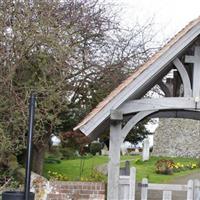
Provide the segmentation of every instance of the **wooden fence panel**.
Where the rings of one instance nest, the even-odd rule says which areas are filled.
[[[136,170],[133,166],[130,170],[130,176],[120,176],[119,183],[119,199],[122,200],[135,200],[135,190],[136,174]]]
[[[142,183],[141,188],[142,186],[141,191],[141,200],[147,200],[148,194],[148,179],[147,178],[143,178],[142,181]]]
[[[119,185],[119,199],[122,200],[127,200],[129,197],[129,183],[130,177],[128,176],[120,176]]]
[[[190,200],[200,200],[200,181],[198,180],[192,181],[194,180],[189,180],[187,184],[187,185],[169,184],[160,184],[148,183],[148,180],[144,178],[142,181],[141,185],[140,183],[141,189],[141,200],[147,200],[148,198],[148,190],[159,190],[163,191],[163,200],[171,200],[172,198],[172,193],[173,191],[177,191],[182,192],[182,191],[187,192],[185,199]]]
[[[200,181],[197,179],[195,179],[194,182],[194,200],[200,200]]]
[[[187,184],[187,200],[193,200],[193,180],[189,180]]]
[[[172,200],[172,191],[163,191],[163,200]]]
[[[136,168],[134,167],[133,166],[130,170],[130,180],[129,195],[129,200],[135,200],[135,194],[136,180]]]

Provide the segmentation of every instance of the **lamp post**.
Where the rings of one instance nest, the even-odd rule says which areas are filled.
[[[33,133],[34,124],[35,106],[35,99],[36,97],[34,93],[32,93],[29,102],[29,127],[28,131],[27,146],[26,164],[26,168],[25,185],[24,189],[25,193],[25,200],[30,200],[29,196],[30,190],[31,172],[32,149],[32,145]]]
[[[26,172],[25,181],[24,192],[12,191],[7,191],[2,193],[2,200],[34,200],[34,193],[30,192],[31,171],[31,166],[32,148],[33,130],[34,126],[34,122],[35,106],[35,101],[36,97],[34,93],[32,93],[29,100],[29,125],[28,130],[27,145],[26,164]]]

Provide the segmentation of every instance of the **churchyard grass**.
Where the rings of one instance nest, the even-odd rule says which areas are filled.
[[[140,158],[137,159],[131,162],[131,165],[136,167],[137,171],[137,175],[136,176],[138,181],[141,181],[143,177],[144,178],[148,178],[149,180],[149,182],[156,183],[165,183],[169,182],[178,177],[183,176],[196,172],[200,172],[200,168],[196,168],[196,169],[182,171],[174,173],[171,175],[157,174],[155,171],[155,164],[158,160],[163,159],[172,160],[176,163],[180,163],[185,165],[191,163],[198,163],[199,161],[198,159],[188,158],[184,158],[176,157],[172,158],[166,157],[151,157],[149,161],[145,161],[145,162],[140,161]]]
[[[188,158],[182,158],[176,157],[178,158],[156,157],[151,157],[149,161],[142,162],[140,156],[121,156],[121,160],[130,160],[131,166],[135,166],[137,170],[137,181],[141,181],[143,177],[144,178],[148,178],[149,182],[156,183],[166,183],[178,177],[190,174],[196,172],[200,172],[200,168],[195,169],[191,170],[187,170],[174,173],[175,174],[169,175],[157,174],[155,171],[155,164],[158,160],[163,159],[171,159],[176,163],[186,164],[191,163],[196,163],[200,160],[196,159]],[[71,180],[86,180],[88,176],[89,177],[91,173],[94,168],[100,165],[106,164],[108,161],[108,157],[106,156],[92,156],[88,157],[83,158],[85,159],[76,158],[78,159],[68,160],[62,160],[61,163],[45,163],[44,168],[44,176],[48,177],[48,171],[55,172],[62,174],[66,176]],[[124,166],[124,162],[122,162],[120,166]],[[103,177],[104,181],[106,180],[106,177]],[[82,178],[79,177],[81,176]]]

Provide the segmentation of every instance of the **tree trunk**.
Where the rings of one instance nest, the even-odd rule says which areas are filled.
[[[38,174],[41,175],[42,175],[43,171],[43,167],[45,152],[46,148],[44,146],[39,148],[34,145],[33,148],[32,166],[32,171],[33,171]]]

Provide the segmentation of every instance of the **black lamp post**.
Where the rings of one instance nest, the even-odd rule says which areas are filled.
[[[12,191],[7,191],[2,193],[2,200],[34,200],[34,193],[30,192],[31,171],[31,165],[32,149],[32,145],[33,131],[34,123],[35,105],[35,98],[36,98],[34,93],[32,93],[30,97],[29,106],[29,125],[27,142],[27,146],[26,165],[26,170],[25,183],[24,192]]]

